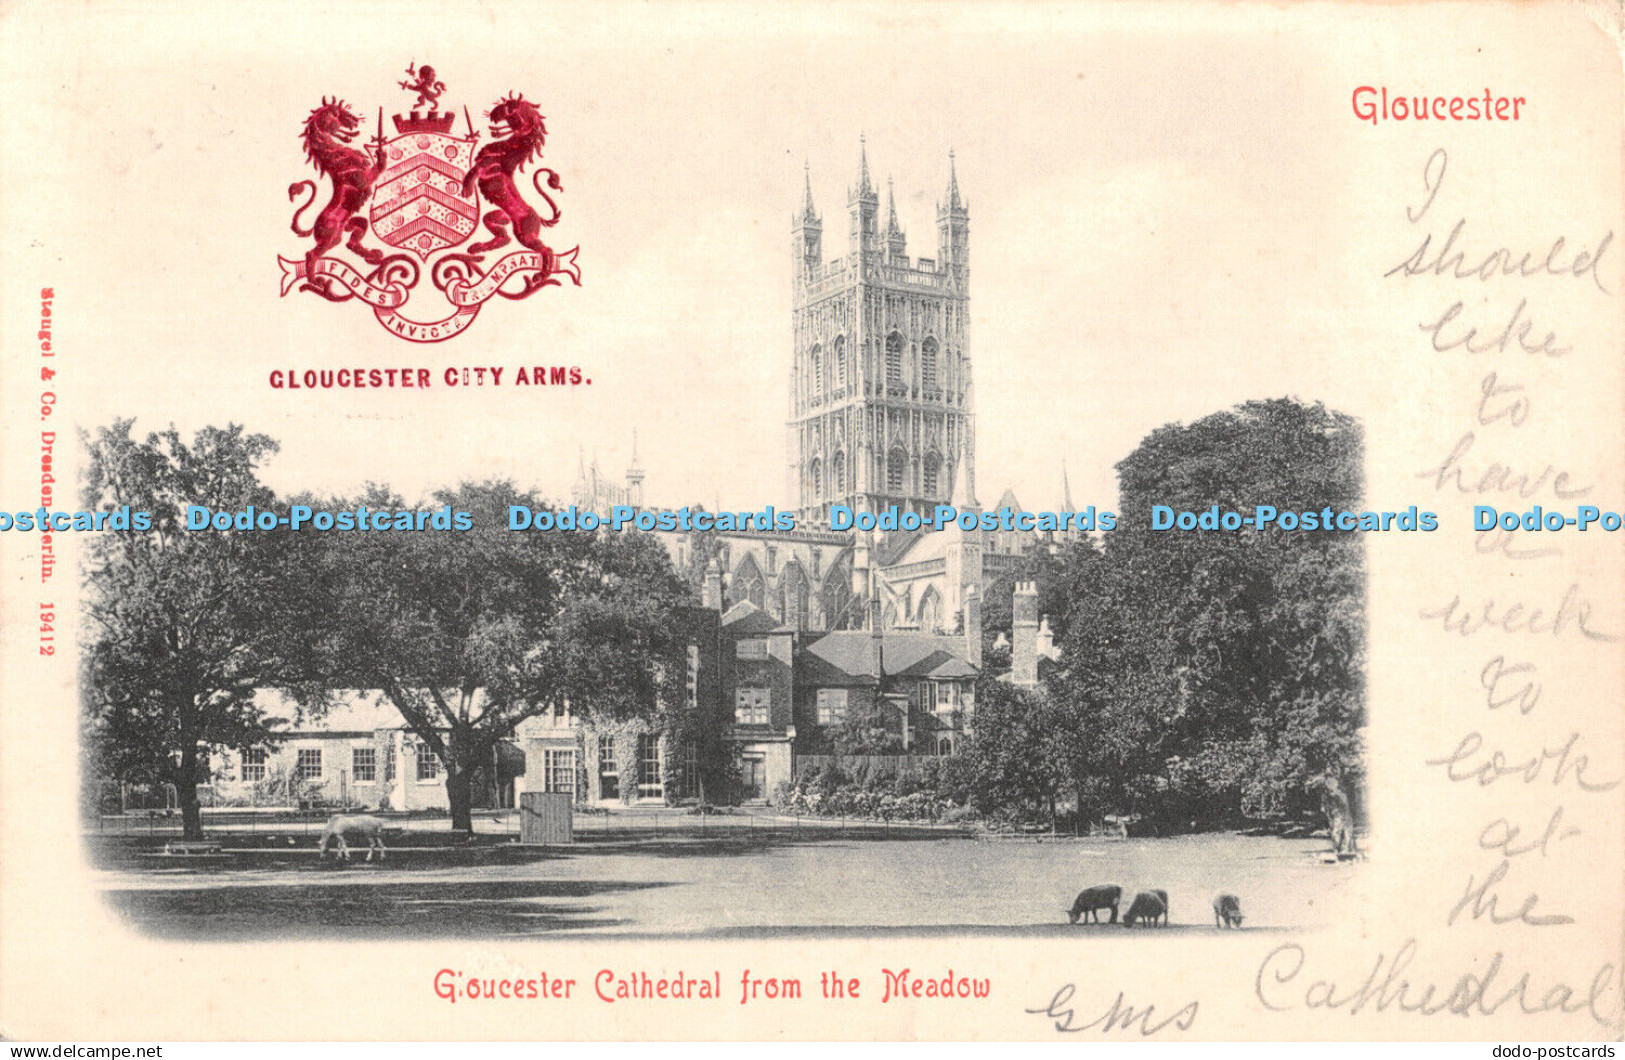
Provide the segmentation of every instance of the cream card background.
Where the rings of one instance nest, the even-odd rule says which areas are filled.
[[[1621,789],[1582,795],[1569,779],[1451,784],[1429,764],[1473,731],[1516,763],[1577,734],[1593,781],[1621,776],[1620,644],[1569,636],[1445,633],[1417,616],[1458,596],[1550,607],[1579,584],[1598,630],[1625,632],[1620,535],[1565,535],[1562,558],[1522,564],[1476,550],[1467,497],[1422,478],[1469,429],[1479,433],[1470,467],[1565,468],[1601,508],[1622,509],[1620,247],[1604,257],[1602,293],[1585,281],[1383,279],[1429,233],[1465,216],[1472,249],[1593,245],[1620,225],[1621,60],[1610,36],[1569,5],[530,4],[21,4],[3,10],[1,497],[12,510],[38,506],[38,291],[55,289],[59,454],[72,461],[71,431],[135,414],[141,428],[240,421],[283,442],[266,478],[278,489],[343,490],[377,479],[412,495],[463,476],[501,475],[563,495],[581,447],[623,460],[635,425],[655,496],[755,507],[785,498],[782,411],[789,338],[788,222],[808,159],[829,245],[840,246],[860,130],[878,176],[893,173],[913,253],[928,253],[950,146],[972,213],[973,324],[982,478],[1047,506],[1064,455],[1078,503],[1114,503],[1113,464],[1152,428],[1253,398],[1295,393],[1364,418],[1371,505],[1438,510],[1439,533],[1370,537],[1371,857],[1340,927],[1302,935],[1064,940],[981,937],[714,942],[493,941],[180,944],[134,934],[102,905],[77,843],[74,651],[38,658],[32,620],[42,596],[33,541],[5,534],[0,732],[0,1032],[34,1038],[345,1037],[1050,1037],[1048,1022],[1032,1015],[1063,982],[1080,983],[1079,1012],[1104,1011],[1115,994],[1168,1011],[1198,1000],[1201,1014],[1185,1037],[1617,1037],[1622,933]],[[294,134],[322,94],[400,110],[394,83],[408,59],[429,63],[474,110],[513,88],[541,101],[565,189],[559,246],[580,244],[584,285],[489,309],[461,339],[439,347],[402,344],[355,307],[277,294],[276,256],[304,250],[287,231],[286,184],[308,176]],[[830,966],[866,973],[904,965],[992,976],[996,994],[981,1005],[443,1005],[429,991],[435,969],[589,975],[597,968],[773,968],[811,980]],[[1532,1003],[1558,982],[1584,995],[1602,969],[1604,1015],[1464,1017],[1305,1011],[1303,989],[1316,977],[1353,989],[1410,938],[1417,942],[1408,976],[1443,992],[1502,952],[1504,986],[1528,970]],[[278,392],[265,383],[272,368],[528,362],[585,365],[594,385],[561,391]],[[1447,918],[1468,882],[1496,865],[1477,837],[1500,816],[1536,834],[1558,804],[1582,835],[1514,864],[1501,912],[1532,894],[1576,923],[1544,928]],[[1487,331],[1525,297],[1537,326],[1574,345],[1566,359],[1431,352],[1419,327],[1459,297]],[[1530,101],[1520,123],[1362,124],[1348,102],[1361,83],[1432,94],[1507,93]],[[1527,717],[1487,710],[1477,675],[1497,653],[1537,663],[1544,695]],[[1533,412],[1517,431],[1473,425],[1483,375],[1527,386]],[[1261,961],[1283,941],[1305,948],[1289,1012],[1266,1011],[1254,989]],[[1449,174],[1423,221],[1424,163],[1443,146]],[[71,538],[49,594],[71,597]]]

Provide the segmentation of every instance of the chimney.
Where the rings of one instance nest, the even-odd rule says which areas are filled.
[[[1019,582],[1014,588],[1012,602],[1012,662],[1011,681],[1019,687],[1032,688],[1037,686],[1038,608],[1036,582]]]
[[[966,642],[965,647],[966,659],[979,670],[982,665],[982,622],[978,587],[973,583],[965,587],[962,624]]]
[[[705,573],[702,594],[702,605],[706,608],[720,613],[722,609],[722,582],[720,569],[714,557],[708,564]]]
[[[1037,634],[1036,656],[1054,661],[1059,658],[1054,643],[1054,636],[1049,624],[1047,616],[1042,616]]]

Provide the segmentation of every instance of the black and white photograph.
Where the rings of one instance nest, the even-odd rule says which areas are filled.
[[[27,1039],[778,1040],[1588,1040],[1620,1034],[1625,655],[1619,274],[1621,76],[1618,14],[1567,3],[1454,5],[708,3],[467,6],[419,0],[334,7],[168,1],[0,9],[5,74],[0,515],[6,647],[0,697],[0,1032]],[[95,961],[111,984],[98,1012],[78,1017],[46,999]],[[167,988],[138,999],[136,969]]]

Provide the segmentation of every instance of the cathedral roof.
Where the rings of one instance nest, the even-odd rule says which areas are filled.
[[[892,565],[900,561],[910,551],[914,544],[927,536],[930,532],[923,528],[918,528],[910,531],[890,531],[876,546],[872,555],[872,562],[883,567]]]

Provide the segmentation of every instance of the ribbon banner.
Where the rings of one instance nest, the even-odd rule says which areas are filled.
[[[384,286],[378,286],[341,260],[323,257],[317,260],[314,278],[330,280],[377,309],[393,309],[405,304],[409,297],[410,288],[397,282]],[[279,256],[277,261],[283,270],[281,296],[286,296],[298,282],[313,279],[308,275],[306,263],[303,259],[290,259]]]
[[[444,286],[446,297],[455,305],[464,306],[481,304],[496,295],[500,287],[511,277],[520,276],[525,280],[526,288],[519,294],[508,297],[522,298],[527,297],[541,287],[548,275],[568,275],[576,285],[580,286],[580,272],[575,260],[579,247],[555,256],[552,268],[548,269],[544,262],[544,254],[536,251],[517,252],[504,257],[474,283],[470,284],[455,277]]]
[[[448,255],[433,270],[432,281],[455,310],[449,315],[434,321],[416,321],[397,312],[408,302],[420,276],[417,265],[402,256],[391,257],[366,277],[341,260],[323,257],[317,261],[313,279],[329,281],[325,284],[314,283],[304,260],[277,257],[282,270],[281,294],[286,297],[299,283],[332,301],[346,301],[356,297],[373,307],[377,321],[394,335],[413,342],[440,342],[461,334],[473,323],[484,303],[498,295],[515,300],[526,298],[544,287],[558,285],[546,282],[551,275],[566,275],[579,287],[581,274],[575,260],[579,247],[548,259],[549,253],[529,250],[508,254],[482,275],[468,255]],[[518,276],[524,285],[516,294],[501,291],[503,284]]]

